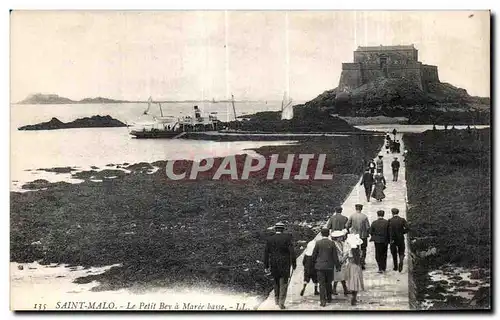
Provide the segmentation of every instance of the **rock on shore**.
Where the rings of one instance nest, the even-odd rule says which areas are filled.
[[[18,128],[18,130],[53,130],[58,129],[81,128],[106,127],[126,127],[127,125],[119,120],[115,119],[108,115],[104,116],[96,115],[96,116],[81,118],[75,120],[71,122],[65,123],[54,117],[50,121],[46,122],[39,123],[34,125],[29,125],[23,126]]]
[[[291,120],[281,120],[281,112],[277,111],[271,111],[259,112],[255,114],[246,116],[244,121],[234,121],[222,124],[226,126],[230,129],[235,129],[244,131],[285,133],[291,133],[344,132],[360,132],[361,130],[356,128],[349,124],[344,120],[336,116],[331,114],[328,110],[302,104],[293,106],[294,116]]]

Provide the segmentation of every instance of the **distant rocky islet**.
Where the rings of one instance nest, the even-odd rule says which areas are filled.
[[[86,98],[79,100],[74,100],[64,97],[62,97],[56,94],[42,94],[38,93],[30,95],[23,100],[17,103],[20,104],[91,104],[114,103],[126,103],[131,101],[122,100],[118,100],[100,97],[92,98]]]
[[[104,116],[97,115],[90,117],[80,118],[70,122],[65,123],[54,117],[49,121],[36,124],[23,126],[18,128],[18,130],[53,130],[60,129],[83,128],[90,128],[113,127],[127,127],[127,124],[115,119],[108,115]]]

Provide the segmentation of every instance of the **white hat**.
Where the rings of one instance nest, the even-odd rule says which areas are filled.
[[[346,234],[342,231],[340,230],[336,230],[332,232],[331,235],[332,238],[341,237],[345,235]]]
[[[305,251],[305,255],[308,256],[312,256],[314,249],[314,248],[316,244],[316,240],[312,239],[314,240],[312,240],[308,243],[306,248]]]
[[[363,243],[363,241],[359,236],[359,234],[348,234],[347,237],[346,242],[350,247],[352,249],[356,248]]]

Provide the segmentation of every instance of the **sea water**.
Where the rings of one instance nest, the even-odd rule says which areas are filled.
[[[11,105],[11,139],[10,154],[11,190],[19,190],[24,183],[38,179],[43,179],[53,182],[60,181],[79,182],[72,178],[70,174],[59,174],[36,170],[59,167],[75,167],[77,171],[90,170],[92,166],[103,168],[113,168],[105,165],[129,163],[150,162],[161,160],[191,159],[201,154],[205,156],[216,157],[252,152],[245,149],[290,143],[286,141],[270,141],[256,142],[252,141],[222,142],[178,139],[135,139],[129,133],[129,128],[84,128],[57,130],[20,131],[16,128],[26,125],[49,121],[54,116],[65,123],[79,118],[97,115],[109,115],[127,124],[152,121],[154,116],[161,116],[158,105],[153,104],[148,115],[143,115],[148,103],[121,103],[119,104],[79,104],[57,105]],[[221,121],[234,120],[232,105],[228,103],[198,103],[204,114],[215,112]],[[236,103],[237,116],[268,110],[279,110],[281,106],[280,102],[270,103]],[[163,115],[182,116],[191,114],[194,103],[167,103],[162,105]]]

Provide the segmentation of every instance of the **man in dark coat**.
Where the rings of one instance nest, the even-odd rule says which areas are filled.
[[[399,217],[399,209],[393,207],[391,210],[393,217],[389,219],[389,234],[390,248],[393,259],[393,270],[401,272],[403,268],[403,261],[405,254],[405,240],[404,236],[409,230],[408,224],[406,219]],[[398,257],[399,259],[399,265],[398,262]]]
[[[322,239],[318,240],[313,251],[312,261],[317,271],[320,293],[320,306],[326,306],[326,303],[332,301],[332,285],[334,270],[335,267],[337,271],[341,271],[341,265],[337,253],[336,245],[329,238],[330,230],[325,228],[321,230]]]
[[[391,142],[390,145],[390,151],[391,153],[395,153],[396,151],[395,152],[396,148],[396,142],[395,140]]]
[[[382,273],[386,271],[387,258],[387,254],[389,239],[389,223],[384,217],[385,212],[382,210],[378,210],[377,215],[378,219],[372,222],[370,229],[371,241],[373,241],[375,246],[375,256],[379,269],[378,273]]]
[[[345,229],[345,226],[348,220],[347,216],[342,215],[342,211],[343,211],[342,207],[336,207],[335,209],[335,213],[330,219],[327,225],[327,228],[332,231],[341,230]]]
[[[368,203],[370,200],[370,199],[374,182],[373,175],[374,174],[370,173],[370,169],[368,168],[367,168],[364,173],[360,184],[364,186],[366,196]]]
[[[283,233],[285,227],[283,223],[279,222],[275,226],[276,233],[269,238],[266,244],[264,258],[264,264],[267,273],[269,268],[274,279],[274,284],[275,302],[281,309],[285,309],[285,301],[287,293],[288,283],[290,276],[290,267],[296,270],[296,255],[293,247],[291,235]]]
[[[400,162],[399,162],[397,157],[395,157],[391,164],[393,176],[393,181],[397,181],[398,179],[398,175],[400,167]]]

